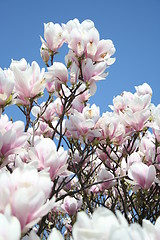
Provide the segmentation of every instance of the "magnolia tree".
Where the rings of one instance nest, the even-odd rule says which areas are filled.
[[[37,240],[41,239],[56,240],[71,239],[76,240],[99,239],[104,240],[131,239],[141,240],[154,239],[160,239],[160,204],[159,200],[160,188],[160,105],[155,106],[151,102],[152,90],[148,83],[135,87],[135,93],[125,92],[114,98],[110,110],[100,115],[100,108],[94,104],[90,107],[88,100],[96,91],[97,82],[106,78],[107,74],[106,69],[116,61],[112,56],[115,52],[115,48],[111,40],[100,40],[99,34],[92,21],[86,20],[81,23],[76,19],[63,24],[55,24],[51,22],[44,25],[44,38],[41,38],[42,44],[40,52],[47,69],[41,69],[35,60],[29,65],[24,58],[19,61],[12,60],[10,67],[4,70],[0,69],[0,108],[1,112],[0,123],[0,239],[7,240]],[[21,121],[13,122],[5,113],[5,108],[9,105],[15,105],[25,116],[25,124]],[[65,64],[55,61],[59,49],[64,43],[68,45],[69,50],[65,58]]]

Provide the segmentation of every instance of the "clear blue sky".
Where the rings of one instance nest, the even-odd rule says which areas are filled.
[[[41,67],[45,67],[40,57],[39,50],[41,44],[39,36],[43,34],[43,23],[52,22],[65,23],[71,19],[78,18],[80,22],[86,19],[91,19],[100,33],[101,39],[112,39],[116,48],[115,56],[116,60],[115,64],[110,67],[109,71],[109,75],[106,80],[98,83],[98,88],[96,94],[92,99],[91,103],[95,102],[101,109],[101,113],[108,110],[108,105],[112,103],[113,96],[120,94],[124,90],[134,92],[134,86],[146,82],[153,88],[153,94],[152,101],[156,106],[160,101],[160,0],[98,0],[100,1],[88,0],[71,1],[37,0],[0,0],[0,68],[8,68],[12,59],[19,60],[23,57],[30,63],[35,59]],[[14,119],[21,118],[13,110],[11,113]],[[63,53],[56,61],[64,61]]]

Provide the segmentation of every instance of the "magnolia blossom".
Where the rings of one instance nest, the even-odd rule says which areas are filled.
[[[110,188],[116,184],[116,181],[114,179],[114,175],[110,172],[108,171],[104,168],[103,168],[98,172],[97,181],[98,181],[102,182],[100,181],[104,182],[98,185],[100,186],[98,186],[100,190],[101,191],[105,191],[103,190],[108,189]]]
[[[7,206],[9,205],[11,209],[11,214],[16,217],[19,221],[21,225],[21,229],[24,233],[26,231],[34,225],[45,215],[50,211],[54,204],[54,199],[52,198],[49,202],[48,198],[49,198],[52,186],[52,183],[48,173],[45,171],[38,172],[36,168],[32,166],[27,164],[27,165],[18,166],[12,173],[10,173],[4,170],[0,170],[0,181],[1,185],[0,192],[1,197],[0,200],[0,213],[4,213]]]
[[[135,185],[136,185],[144,189],[149,189],[155,180],[156,174],[156,170],[154,166],[152,165],[148,166],[145,164],[141,162],[134,162],[130,167],[128,171],[128,176],[134,181]]]
[[[84,212],[79,212],[77,218],[77,220],[73,227],[72,233],[75,240],[87,240],[88,238],[93,239],[110,239],[112,225],[115,228],[112,229],[115,229],[117,227],[119,227],[119,223],[116,217],[113,213],[106,209],[102,208],[97,208],[99,209],[95,210],[91,218]],[[107,225],[107,229],[106,227]]]
[[[81,24],[80,23],[78,19],[76,18],[72,20],[69,20],[66,24],[62,23],[62,29],[65,31],[67,32],[65,34],[69,33],[75,28],[79,28]],[[68,37],[70,36],[65,35]],[[67,42],[67,37],[66,40]]]
[[[119,239],[134,240],[159,240],[160,230],[160,216],[156,221],[154,225],[147,220],[143,220],[142,226],[136,223],[133,223],[129,225],[123,215],[118,211],[117,211],[115,216],[113,212],[105,208],[99,207],[94,212],[90,218],[85,212],[79,212],[76,223],[73,226],[72,235],[74,240],[86,240],[90,239],[97,240],[97,239],[104,240],[115,240]],[[54,239],[59,240],[64,240],[61,234],[57,229],[54,228],[48,238],[48,240]],[[23,240],[40,240],[40,239],[33,230],[28,236],[24,237]]]
[[[90,108],[87,106],[83,109],[82,113],[81,113],[76,110],[74,110],[72,115],[70,115],[70,119],[68,120],[67,118],[66,123],[66,129],[67,127],[66,136],[69,138],[81,139],[82,143],[84,139],[89,140],[93,140],[93,138],[101,136],[99,130],[94,128],[97,121],[99,117],[99,107],[98,109],[95,105]]]
[[[39,117],[40,119],[41,120],[45,122],[52,122],[53,120],[57,120],[59,115],[60,117],[63,111],[63,106],[61,101],[60,98],[58,98],[53,102],[51,102],[47,107],[45,102],[41,103],[40,106],[34,106],[31,111],[32,113],[35,117]]]
[[[150,164],[154,163],[155,155],[156,154],[155,149],[156,151],[155,146],[155,145],[154,141],[155,143],[154,135],[149,132],[148,131],[148,136],[147,134],[142,138],[140,143],[139,146],[140,154],[143,158],[146,163],[150,165]]]
[[[141,131],[142,130],[146,127],[147,127],[147,123],[150,117],[150,111],[149,109],[145,109],[140,111],[134,112],[130,109],[128,109],[123,113],[120,112],[120,116],[124,122],[124,124],[128,130],[128,132],[130,128],[131,130],[131,134],[133,130],[133,129],[137,131]]]
[[[47,82],[51,82],[55,81],[55,83],[60,83],[58,84],[65,83],[68,81],[68,71],[64,64],[63,64],[59,62],[54,62],[52,66],[50,67],[48,67],[48,72],[45,73],[45,78]]]
[[[115,52],[115,48],[113,43],[112,40],[105,40],[103,39],[99,41],[97,47],[95,55],[92,55],[90,56],[94,62],[96,62],[105,61],[107,65],[108,66],[112,65],[115,61],[115,58],[111,58],[111,57]]]
[[[160,171],[160,147],[158,147],[157,150],[157,155],[155,163],[155,167]]]
[[[44,102],[39,106],[34,106],[31,111],[33,115],[37,118],[39,117],[42,121],[47,121],[45,122],[52,121],[55,119],[56,115],[53,102],[52,102],[47,106],[46,107],[45,102]]]
[[[76,84],[78,79],[79,79],[80,71],[80,69],[78,65],[73,61],[70,67],[70,83],[72,84]]]
[[[35,124],[35,130],[32,129],[34,128],[29,128],[27,132],[33,137],[34,140],[34,135],[37,136],[41,136],[49,138],[52,138],[53,134],[53,132],[54,132],[52,128],[49,127],[48,123],[45,122],[41,120],[39,120],[39,122]]]
[[[109,140],[115,144],[121,144],[125,139],[125,128],[123,124],[122,124],[118,115],[113,112],[105,112],[107,113],[103,113],[102,117],[100,118],[96,124],[96,128],[100,130],[101,132],[100,138],[99,139],[103,141]]]
[[[157,141],[160,142],[160,117],[159,119],[160,113],[160,104],[157,106],[152,105],[151,110],[152,121],[149,125],[152,129],[154,135]]]
[[[90,20],[86,20],[81,23],[76,19],[72,20],[71,20],[66,24],[62,24],[65,33],[66,39],[67,44],[68,42],[68,47],[74,52],[76,56],[80,57],[84,55],[88,58],[90,58],[95,62],[105,61],[107,65],[110,65],[114,63],[115,59],[110,58],[115,52],[115,48],[112,41],[110,40],[100,40],[99,32],[98,31],[95,27],[93,22]]]
[[[92,95],[94,94],[96,90],[96,86],[95,82],[102,80],[104,80],[108,74],[109,73],[105,73],[106,65],[106,63],[105,62],[101,62],[99,63],[93,64],[92,60],[89,57],[82,62],[82,66],[83,80],[90,85],[90,90]]]
[[[35,62],[36,61],[32,62],[31,66],[28,64],[26,64],[25,60],[21,60],[20,63],[17,61],[12,61],[11,65],[10,67],[14,74],[15,85],[14,92],[16,99],[16,103],[23,104],[23,105],[27,105],[31,102],[29,100],[38,96],[42,94],[45,87],[44,74],[45,69],[43,68],[41,71],[39,65]]]
[[[117,96],[117,97],[113,99],[113,106],[110,106],[112,110],[113,110],[118,113],[121,119],[121,122],[123,122],[128,132],[131,131],[131,135],[133,131],[133,130],[140,131],[147,127],[147,123],[149,120],[151,116],[150,110],[151,100],[151,96],[150,92],[137,90],[138,91],[134,94],[133,94],[129,92],[123,92],[121,96]],[[139,86],[136,88],[139,89]]]
[[[87,90],[85,84],[82,84],[77,90],[75,96],[76,94],[76,96],[72,103],[72,107],[70,111],[72,112],[73,109],[76,109],[77,111],[82,113],[86,103],[89,99],[90,95],[89,90]]]
[[[58,151],[56,150],[56,146],[54,142],[49,138],[41,138],[43,139],[38,139],[35,143],[34,147],[32,147],[29,151],[29,156],[31,160],[32,161],[36,161],[38,164],[38,169],[41,170],[45,169],[49,169],[50,177],[54,180],[56,176],[61,175],[67,175],[67,158],[68,156],[67,151],[64,151],[63,147],[60,147]]]
[[[152,96],[152,90],[150,86],[146,83],[141,84],[143,85],[135,86],[136,92],[139,96],[142,95],[148,94]]]
[[[115,167],[115,163],[117,158],[117,156],[121,156],[121,153],[117,151],[116,154],[114,153],[108,145],[106,149],[105,148],[105,153],[104,151],[100,149],[96,149],[96,153],[98,157],[101,161],[105,163],[105,167],[106,165],[109,169],[113,169]]]
[[[0,107],[2,107],[10,103],[11,102],[11,98],[10,97],[14,87],[14,77],[11,71],[9,70],[11,69],[5,70],[3,71],[0,67]]]
[[[68,46],[78,57],[82,56],[85,52],[87,47],[88,39],[87,39],[90,34],[90,31],[94,31],[95,30],[97,34],[97,31],[94,26],[94,23],[90,20],[86,20],[84,21],[80,24],[78,20],[77,19],[67,23],[66,25],[63,25],[64,30],[65,28],[66,39]]]
[[[2,166],[6,164],[7,164],[7,157],[12,154],[14,153],[18,153],[18,152],[24,145],[27,140],[28,136],[28,133],[25,133],[24,130],[24,123],[21,121],[17,121],[13,123],[10,121],[9,120],[7,115],[2,115],[0,119],[0,154],[1,162]]]
[[[64,198],[64,201],[61,207],[65,210],[65,212],[72,216],[73,215],[78,211],[78,208],[79,210],[82,204],[82,199],[80,198],[78,199],[68,196]]]
[[[101,207],[101,208],[96,209],[91,217],[90,217],[84,212],[79,212],[78,215],[76,223],[74,224],[72,232],[74,240],[86,240],[90,239],[97,240],[95,239],[106,240],[112,240],[121,239],[134,240],[132,239],[141,240],[158,240],[158,232],[156,227],[154,227],[151,223],[153,230],[153,234],[152,236],[152,232],[146,223],[145,227],[142,227],[138,224],[134,223],[129,226],[126,220],[123,216],[119,211],[116,212],[117,218],[110,210]]]
[[[63,237],[61,233],[55,228],[53,228],[51,233],[50,234],[48,238],[48,240],[53,240],[54,239],[59,240],[63,240]]]
[[[55,24],[51,22],[47,23],[44,23],[44,34],[45,42],[41,37],[42,45],[46,46],[47,49],[51,51],[56,52],[58,48],[60,48],[62,45],[64,41],[63,32],[62,27],[58,24],[57,23]]]
[[[63,25],[64,34],[70,50],[68,54],[65,58],[66,63],[70,68],[71,72],[71,76],[70,80],[72,84],[76,83],[78,78],[80,77],[86,82],[90,85],[92,95],[96,92],[96,88],[95,82],[104,79],[108,75],[103,71],[110,65],[114,64],[115,59],[110,57],[116,52],[114,46],[111,40],[100,40],[99,32],[95,27],[93,22],[90,20],[85,20],[80,24],[78,20],[74,19]],[[80,69],[80,65],[82,66],[82,70],[83,76],[81,76]],[[80,62],[81,58],[84,61]],[[85,60],[84,58],[85,55]]]
[[[27,62],[23,57],[22,59],[18,61],[17,60],[13,60],[12,58],[12,61],[10,65],[10,68],[13,72],[13,69],[15,66],[22,71],[24,71],[28,68],[26,67],[29,67],[29,63],[28,65]]]
[[[160,217],[158,217],[155,223],[155,225],[152,224],[149,220],[143,219],[142,225],[144,230],[146,230],[148,235],[149,236],[151,240],[153,239],[155,240],[159,240],[160,236]]]
[[[127,163],[128,169],[132,164],[142,162],[142,160],[139,153],[137,152],[133,152],[132,154],[127,157]]]
[[[50,56],[49,50],[47,48],[43,42],[42,45],[40,49],[40,53],[43,60],[46,64],[48,63]]]
[[[151,102],[151,94],[147,92],[141,92],[137,90],[137,92],[133,94],[129,92],[125,92],[125,91],[120,95],[119,95],[113,99],[113,106],[110,106],[112,110],[117,111],[115,112],[120,112],[124,113],[127,109],[129,109],[134,113],[138,111],[141,111],[148,108],[150,106]],[[140,89],[138,88],[142,86],[137,86],[137,89]]]
[[[9,206],[7,206],[4,214],[0,213],[0,239],[3,240],[19,240],[21,235],[21,228],[20,223],[17,218],[11,215],[10,212]]]
[[[69,42],[68,47],[74,51],[72,52],[76,52],[74,53],[79,57],[83,55],[85,51],[85,44],[82,34],[81,30],[77,28],[75,28],[71,31],[70,36],[70,38],[68,42],[68,44]]]

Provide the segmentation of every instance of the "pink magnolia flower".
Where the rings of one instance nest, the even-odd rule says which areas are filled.
[[[79,28],[80,27],[80,23],[78,19],[76,18],[72,20],[69,20],[66,24],[62,23],[62,27],[64,31],[66,31],[65,35],[66,34],[69,33],[75,28]]]
[[[90,108],[87,106],[83,109],[82,113],[81,113],[74,109],[73,113],[74,114],[70,115],[70,119],[67,119],[66,122],[66,129],[67,127],[66,135],[68,138],[72,138],[79,139],[83,142],[85,138],[85,141],[89,140],[93,140],[93,138],[101,136],[99,130],[94,128],[95,126],[95,124],[99,117],[99,107],[98,109],[95,105]]]
[[[102,191],[106,190],[104,189],[109,189],[115,185],[116,183],[116,181],[114,179],[114,175],[110,172],[108,171],[104,168],[103,167],[100,171],[99,173],[98,171],[97,181],[104,181],[103,183],[99,184],[99,189]]]
[[[143,92],[140,95],[140,91],[137,90],[137,92],[133,94],[129,92],[125,92],[125,91],[120,95],[119,95],[113,99],[113,106],[110,106],[112,110],[113,110],[119,113],[119,112],[123,113],[127,110],[130,109],[133,113],[144,110],[144,109],[148,109],[149,106],[150,108],[151,100],[151,94]],[[138,89],[142,86],[139,86],[135,87]],[[138,91],[138,95],[137,93]]]
[[[110,106],[112,110],[113,110],[119,114],[122,120],[128,129],[130,126],[130,129],[133,128],[138,131],[143,129],[146,125],[146,124],[150,117],[150,113],[151,95],[147,92],[141,95],[139,91],[139,96],[137,93],[133,94],[129,92],[122,92],[124,93],[120,96],[117,96],[113,101],[113,106]],[[137,89],[139,87],[138,85]]]
[[[81,30],[77,28],[75,28],[71,31],[70,35],[70,39],[68,41],[68,46],[76,55],[76,56],[80,57],[84,54],[85,50],[85,45],[84,38],[83,38]]]
[[[100,108],[94,104],[90,107],[88,104],[83,110],[83,114],[86,119],[94,119],[92,120],[96,123],[100,117]]]
[[[152,134],[148,131],[143,138],[142,138],[140,143],[139,146],[140,155],[142,156],[147,165],[149,165],[153,164],[155,157],[155,145],[154,141],[155,143],[154,135]]]
[[[127,221],[122,214],[118,211],[116,211],[116,215],[115,217],[114,213],[107,209],[102,207],[98,207],[94,212],[90,218],[85,212],[79,212],[77,218],[77,220],[73,227],[72,233],[74,240],[86,240],[90,239],[97,240],[95,239],[106,240],[115,240],[119,239],[136,240],[141,240],[143,239],[148,240],[152,239],[154,240],[158,240],[158,233],[157,229],[159,225],[157,221],[157,226],[148,226],[141,227],[139,224],[135,223],[128,225]]]
[[[72,20],[74,21],[70,21],[66,24],[67,25],[63,24],[64,31],[65,29],[66,42],[68,43],[68,47],[76,54],[76,56],[80,57],[84,54],[85,54],[87,48],[87,44],[89,41],[89,35],[91,40],[95,39],[95,35],[99,32],[95,29],[94,24],[91,20],[86,20],[84,21],[80,24],[78,20],[76,19]],[[95,33],[92,33],[93,32]]]
[[[72,65],[75,64],[77,65],[73,66],[73,70],[71,71],[77,72],[78,71],[77,66],[79,69],[79,62],[77,57],[75,53],[71,50],[69,50],[67,55],[65,57],[65,61],[67,68],[71,69]]]
[[[141,111],[134,112],[130,109],[128,109],[123,113],[120,112],[120,116],[122,119],[124,123],[124,124],[128,130],[128,132],[130,128],[132,134],[133,129],[137,131],[141,131],[142,130],[146,127],[147,127],[147,122],[149,121],[150,115],[151,117],[150,111],[149,109],[139,110]]]
[[[152,105],[151,110],[151,115],[152,121],[149,125],[150,128],[151,126],[154,135],[157,141],[160,142],[160,116],[159,118],[160,114],[160,104],[157,106]]]
[[[46,46],[47,49],[52,51],[55,52],[62,46],[64,42],[63,31],[62,27],[58,24],[57,23],[55,24],[51,22],[47,23],[44,23],[44,37],[45,41],[41,38],[42,43]]]
[[[131,165],[128,171],[128,174],[129,178],[133,180],[136,185],[144,189],[149,189],[155,180],[156,174],[156,170],[154,166],[152,165],[148,166],[145,164],[141,162],[136,162]]]
[[[147,233],[149,237],[149,239],[158,240],[159,240],[160,234],[160,217],[158,217],[154,225],[148,220],[144,219],[143,220],[142,224],[144,231],[145,229]]]
[[[1,196],[0,201],[0,213],[4,213],[7,206],[9,205],[11,209],[11,214],[16,217],[19,221],[21,225],[21,229],[24,233],[26,231],[34,225],[45,215],[50,211],[54,204],[54,199],[48,200],[52,187],[52,183],[50,178],[48,172],[44,171],[38,172],[33,166],[26,164],[28,165],[22,164],[24,165],[18,167],[11,173],[1,170],[0,173],[0,180],[1,184],[0,193]]]
[[[26,67],[29,67],[29,63],[28,65],[27,62],[23,57],[22,59],[18,61],[17,60],[13,60],[12,58],[12,61],[10,65],[10,68],[13,72],[13,68],[16,66],[19,70],[24,71],[28,68]]]
[[[115,61],[115,58],[111,58],[111,57],[115,52],[115,48],[113,43],[110,39],[106,40],[103,39],[98,42],[97,47],[95,54],[90,56],[94,62],[98,62],[105,61],[107,65],[108,66],[112,65]]]
[[[87,32],[86,39],[86,53],[87,57],[92,58],[93,55],[94,57],[97,51],[97,47],[99,42],[99,38],[100,38],[98,30],[94,27],[92,28]]]
[[[109,106],[113,111],[118,113],[120,112],[124,112],[128,106],[129,104],[129,102],[131,102],[133,98],[133,94],[129,92],[125,92],[125,90],[122,94],[117,96],[113,98],[113,105],[114,106],[110,105]]]
[[[56,86],[55,82],[46,82],[46,83],[45,87],[48,92],[49,93],[53,93],[57,90],[57,86]]]
[[[55,84],[55,90],[60,90],[60,84],[65,84],[68,80],[68,71],[65,65],[59,62],[54,62],[52,66],[50,67],[48,67],[48,72],[45,73],[45,78],[46,82],[54,82]]]
[[[105,152],[100,149],[96,149],[96,153],[98,157],[101,161],[105,163],[105,167],[106,166],[110,169],[111,169],[115,167],[115,162],[111,161],[114,160],[116,161],[117,157],[117,155],[121,155],[120,154],[117,150],[116,155],[113,150],[112,152],[111,149],[109,146],[107,146],[106,151],[107,152]],[[109,155],[111,158],[111,159],[108,157]],[[108,152],[108,156],[107,154]]]
[[[11,215],[10,212],[9,213],[7,208],[4,214],[0,213],[0,239],[3,240],[19,240],[21,235],[21,228],[20,223],[17,218]]]
[[[17,121],[13,123],[10,121],[9,120],[7,115],[2,115],[0,119],[0,155],[2,166],[6,164],[7,164],[7,158],[8,156],[21,150],[28,138],[28,133],[25,133],[24,130],[24,123],[21,121]]]
[[[72,108],[70,109],[76,109],[77,111],[82,113],[86,103],[88,100],[90,96],[89,91],[87,90],[83,92],[84,88],[85,90],[85,85],[82,84],[79,89],[78,89],[76,93],[78,96],[74,99],[72,103]],[[81,93],[82,92],[84,93]]]
[[[32,162],[33,161],[37,161],[39,170],[48,169],[51,179],[53,180],[59,175],[65,175],[67,174],[67,170],[66,172],[68,166],[67,163],[67,159],[68,155],[67,151],[64,151],[63,147],[60,147],[58,151],[56,150],[56,146],[54,142],[49,138],[43,138],[36,141],[34,147],[29,150],[29,156]]]
[[[132,164],[142,162],[142,160],[139,153],[138,152],[134,152],[129,156],[127,158],[127,167],[129,168]]]
[[[51,102],[47,107],[45,102],[41,103],[40,106],[34,106],[31,111],[32,113],[35,117],[39,117],[40,119],[41,120],[46,122],[50,121],[51,123],[53,120],[57,120],[62,113],[63,112],[63,108],[62,101],[61,102],[60,98],[55,98],[57,99],[53,102]]]
[[[160,171],[160,147],[158,147],[157,150],[157,155],[155,163],[155,167]]]
[[[70,68],[70,83],[72,84],[76,84],[79,77],[80,71],[80,69],[78,65],[73,61]]]
[[[127,174],[128,170],[132,164],[142,162],[142,159],[139,152],[132,152],[134,153],[130,153],[132,154],[126,157],[128,158],[124,157],[126,158],[123,157],[121,161],[121,166],[116,170],[116,174],[121,176],[125,176]]]
[[[33,115],[33,116],[38,117],[43,121],[51,121],[55,119],[56,115],[53,102],[51,102],[46,108],[45,102],[44,102],[39,105],[41,106],[34,106],[31,111]]]
[[[138,96],[143,95],[144,95],[148,94],[152,96],[152,90],[150,86],[146,83],[141,84],[143,85],[135,86],[136,92]]]
[[[91,218],[84,212],[79,212],[78,214],[76,223],[73,226],[73,228],[72,233],[75,240],[87,240],[88,238],[93,239],[103,239],[102,236],[105,236],[105,239],[109,239],[110,231],[113,224],[114,222],[114,226],[119,226],[119,224],[116,218],[116,216],[107,209],[101,208],[99,208],[95,210]],[[107,225],[107,229],[106,227]]]
[[[105,112],[107,113],[103,113],[102,117],[100,118],[96,124],[96,128],[100,130],[101,131],[101,135],[99,139],[102,140],[102,141],[107,139],[115,144],[121,144],[125,139],[125,128],[123,124],[121,122],[120,118],[117,114],[110,112]]]
[[[122,121],[126,128],[126,131],[131,133],[132,135],[133,130],[140,131],[144,128],[148,126],[148,122],[151,116],[150,110],[151,102],[151,96],[148,92],[142,92],[142,94],[140,94],[140,90],[138,94],[137,93],[133,94],[129,92],[123,92],[121,96],[117,96],[113,101],[113,106],[110,106],[112,110],[113,110],[119,114]]]
[[[33,128],[29,128],[27,132],[30,133],[31,136],[35,135],[36,136],[42,136],[48,138],[52,138],[53,134],[53,129],[49,127],[49,126],[46,122],[39,120],[37,124],[35,124],[35,130],[33,133]]]
[[[82,29],[80,30],[84,32],[85,30],[86,32],[93,28],[94,26],[94,22],[88,19],[85,20],[81,23],[80,24],[79,20],[75,18],[76,19],[70,20],[65,24],[62,24],[62,27],[66,33],[67,34],[68,32],[68,36],[66,35],[67,37],[66,40],[67,43],[70,39],[70,36],[69,35],[73,29]]]
[[[91,95],[92,94],[94,94],[96,90],[96,87],[95,82],[102,80],[106,80],[105,79],[108,74],[109,73],[105,73],[106,65],[106,63],[105,62],[101,62],[99,63],[93,64],[92,60],[89,57],[82,62],[82,70],[83,78],[84,82],[88,83],[90,86]]]
[[[9,104],[11,101],[11,94],[13,90],[14,86],[14,77],[11,71],[9,70],[11,69],[5,70],[3,71],[0,67],[0,107],[2,107]]]
[[[61,207],[65,210],[65,212],[72,216],[73,215],[78,211],[78,208],[79,210],[82,204],[82,199],[80,198],[81,199],[77,199],[73,197],[68,196],[64,198],[64,201]]]
[[[93,62],[96,62],[105,61],[108,66],[114,63],[115,59],[109,58],[115,53],[115,49],[113,44],[111,40],[100,40],[99,32],[98,31],[95,27],[93,22],[91,20],[87,20],[83,21],[80,25],[79,20],[75,19],[70,21],[66,24],[63,24],[63,28],[65,33],[66,39],[67,44],[68,42],[68,47],[74,52],[76,56],[80,57],[84,55],[88,58],[91,58]]]
[[[11,68],[14,74],[15,80],[15,86],[14,91],[16,99],[16,103],[19,104],[27,105],[31,102],[29,100],[39,96],[42,95],[43,91],[45,87],[44,74],[45,69],[43,68],[41,71],[39,65],[35,62],[36,61],[32,62],[31,67],[28,63],[28,65],[24,64],[21,66],[21,63],[20,63],[13,61],[11,65]]]
[[[42,45],[40,49],[40,53],[43,60],[46,64],[48,63],[50,56],[49,50],[47,48],[43,42]]]
[[[64,240],[64,239],[61,233],[55,228],[53,228],[52,231],[49,236],[48,240],[56,239],[57,240]]]

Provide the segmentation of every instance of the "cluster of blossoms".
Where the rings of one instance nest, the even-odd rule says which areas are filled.
[[[110,110],[101,115],[99,107],[94,104],[90,107],[89,99],[96,91],[96,83],[106,78],[107,74],[106,69],[116,61],[112,56],[116,51],[111,40],[100,39],[99,33],[92,21],[86,20],[81,23],[76,19],[61,25],[52,23],[44,24],[44,40],[41,36],[42,45],[40,52],[47,69],[41,69],[35,61],[30,65],[24,58],[19,61],[12,60],[10,67],[4,70],[0,69],[0,221],[0,239],[11,240],[69,239],[79,240],[96,239],[109,240],[124,239],[129,240],[133,239],[158,240],[160,236],[160,220],[159,216],[160,206],[159,196],[160,188],[160,105],[155,106],[151,102],[152,90],[147,83],[135,87],[135,93],[125,92],[114,98]],[[15,105],[25,116],[25,124],[21,121],[12,122],[5,113],[5,108],[9,105]],[[65,64],[54,61],[62,44],[67,44],[69,49],[68,53],[65,57]],[[39,99],[45,97],[44,101]]]

